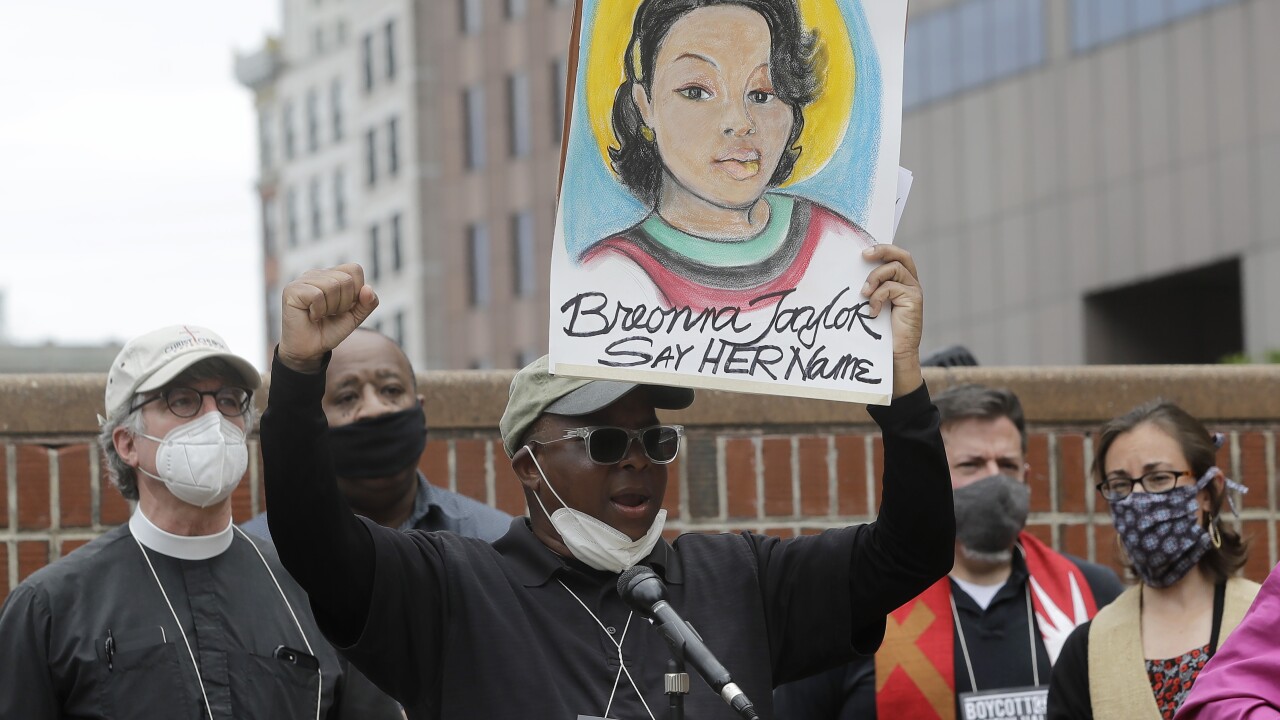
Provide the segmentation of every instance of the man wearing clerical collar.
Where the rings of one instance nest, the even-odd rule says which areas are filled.
[[[194,326],[168,326],[127,343],[109,369],[100,439],[111,480],[125,498],[138,503],[130,521],[34,574],[11,593],[0,612],[0,656],[12,660],[0,676],[0,718],[217,718],[340,717],[336,703],[342,676],[338,659],[316,626],[305,595],[280,564],[272,546],[233,527],[230,496],[248,467],[246,437],[253,425],[252,392],[262,384],[257,370],[210,330]]]

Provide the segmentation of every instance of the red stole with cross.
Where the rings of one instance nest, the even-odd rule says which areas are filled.
[[[919,596],[887,616],[885,637],[875,656],[877,717],[886,720],[901,718],[955,720],[955,628],[950,606],[951,580],[944,577]],[[1078,567],[1034,536],[1023,531],[1017,541],[1027,563],[1034,614],[1051,662],[1055,662],[1064,640],[1073,628],[1096,615],[1097,607],[1092,592]]]

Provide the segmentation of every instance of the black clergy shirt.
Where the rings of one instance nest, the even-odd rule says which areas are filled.
[[[268,541],[256,539],[262,558],[239,532],[225,552],[204,560],[176,559],[148,549],[155,577],[127,524],[110,531],[62,559],[37,571],[10,594],[0,612],[0,720],[157,720],[198,720],[207,717],[200,685],[183,635],[190,643],[215,720],[268,720],[315,717],[320,673],[280,658],[274,651],[282,645],[305,653],[308,640],[323,672],[322,718],[337,718],[341,709],[332,707],[342,678],[336,654],[324,639],[307,608],[307,598],[280,565]],[[263,563],[265,558],[282,587],[279,591]],[[180,630],[165,599],[165,593],[182,624]],[[294,621],[290,607],[305,631],[305,640]]]
[[[979,691],[1036,685],[1032,663],[1033,651],[1041,687],[1049,683],[1052,669],[1039,627],[1027,610],[1028,569],[1021,553],[1014,553],[1009,577],[984,610],[955,581],[951,583],[952,592]],[[846,666],[779,688],[775,696],[780,720],[877,720],[875,657],[859,658]],[[1099,609],[1113,600],[1124,590],[1115,573],[1108,568],[1070,555],[1063,555],[1080,569]],[[957,632],[954,643],[954,678],[956,695],[973,691],[966,666],[965,654]]]

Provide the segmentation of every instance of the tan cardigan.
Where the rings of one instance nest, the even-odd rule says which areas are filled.
[[[1142,645],[1140,617],[1141,584],[1127,590],[1098,613],[1090,625],[1088,651],[1088,674],[1094,720],[1162,720],[1148,677]],[[1261,586],[1254,582],[1239,578],[1231,578],[1227,583],[1219,639],[1219,646],[1239,624]]]

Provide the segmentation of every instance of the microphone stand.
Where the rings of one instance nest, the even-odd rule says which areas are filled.
[[[665,691],[669,699],[668,714],[669,720],[684,720],[684,698],[690,690],[690,681],[689,676],[685,671],[685,664],[683,656],[683,648],[677,650],[673,648],[673,658],[668,660],[665,678]]]
[[[669,695],[670,716],[676,720],[683,719],[683,696],[689,692],[689,676],[684,672],[686,655],[690,657],[695,668],[713,691],[717,693],[745,720],[760,720],[752,704],[743,691],[733,682],[728,670],[719,663],[691,624],[679,617],[666,600],[666,589],[661,580],[652,569],[638,564],[624,572],[619,579],[618,593],[625,602],[639,612],[657,629],[671,649],[673,656],[664,679],[665,692]]]
[[[682,627],[672,627],[673,623],[659,623],[654,626],[665,639],[673,655],[667,662],[667,672],[664,677],[665,692],[669,697],[668,714],[669,720],[684,720],[684,700],[690,689],[690,679],[685,666],[685,638]]]

